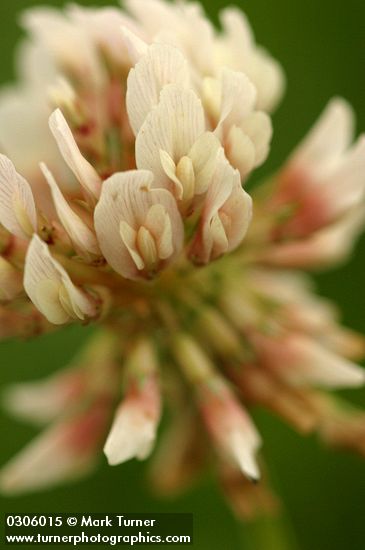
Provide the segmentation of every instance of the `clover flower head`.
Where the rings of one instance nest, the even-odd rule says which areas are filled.
[[[0,479],[1,490],[10,493],[32,490],[72,479],[91,470],[102,448],[111,466],[133,458],[146,459],[157,445],[150,471],[155,487],[166,494],[185,487],[213,455],[220,483],[236,512],[248,518],[260,507],[276,508],[276,500],[260,475],[265,470],[261,456],[262,440],[249,412],[254,405],[264,406],[303,433],[316,432],[330,444],[365,452],[363,413],[346,410],[338,399],[327,394],[330,389],[363,386],[365,373],[355,362],[365,351],[362,337],[340,326],[334,306],[316,296],[308,279],[300,270],[335,263],[349,254],[364,222],[365,138],[353,139],[353,112],[344,99],[332,99],[316,126],[272,178],[248,192],[247,180],[268,156],[273,132],[270,115],[284,91],[284,76],[279,64],[256,42],[246,17],[234,7],[222,11],[220,31],[212,26],[198,3],[157,0],[126,0],[125,9],[68,7],[61,11],[41,7],[27,11],[21,20],[28,34],[21,52],[18,83],[0,95],[0,140],[5,154],[0,154],[0,333],[2,338],[36,336],[68,324],[95,325],[95,333],[80,355],[63,371],[43,381],[17,384],[6,391],[4,404],[14,414],[47,427],[34,441],[2,468]],[[157,433],[162,413],[170,425],[160,439]]]

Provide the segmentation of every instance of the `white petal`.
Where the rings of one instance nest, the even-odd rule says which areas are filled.
[[[46,244],[40,240],[38,236],[34,235],[27,252],[25,265],[24,278],[24,287],[29,297],[37,308],[51,323],[58,324],[62,324],[67,322],[74,318],[84,319],[96,315],[95,306],[92,301],[79,289],[73,283],[64,268],[57,261],[53,259]]]
[[[257,108],[268,112],[272,111],[282,96],[285,86],[285,79],[283,71],[279,63],[272,58],[266,51],[255,44],[255,39],[248,21],[245,15],[237,8],[233,7],[223,10],[220,17],[224,31],[223,42],[226,46],[230,54],[232,67],[245,73],[253,83],[257,91]]]
[[[250,48],[254,41],[254,36],[250,25],[244,13],[236,7],[227,7],[220,14],[220,18],[222,25],[232,44],[236,44],[237,49],[246,50]]]
[[[229,445],[231,449],[231,452],[243,473],[245,475],[251,480],[256,481],[260,479],[260,472],[255,457],[258,446],[257,442],[251,442],[246,433],[243,431],[233,431],[229,437]]]
[[[29,184],[22,176],[17,173],[13,164],[6,156],[0,154],[0,223],[9,231],[15,235],[22,238],[29,238],[31,234],[37,230],[37,215],[33,195]]]
[[[223,124],[228,127],[234,124],[240,126],[245,117],[253,110],[256,100],[256,91],[254,86],[245,74],[224,68],[222,71],[221,80],[222,91],[221,92],[221,112],[218,127]]]
[[[242,178],[245,178],[254,167],[256,155],[255,147],[250,137],[240,128],[236,126],[232,126],[229,131],[226,137],[225,146],[226,155],[232,166],[238,169]]]
[[[336,388],[356,387],[365,385],[365,371],[360,367],[313,342],[303,337],[301,341],[299,338],[296,344],[297,353],[302,353],[303,360],[305,363],[302,368],[298,368],[298,372],[293,368],[291,373],[294,382],[305,382],[313,384],[318,384],[323,387]]]
[[[137,63],[148,51],[148,44],[145,42],[133,32],[125,26],[121,26],[121,31],[124,38],[125,43],[128,50],[129,56],[133,64]]]
[[[205,130],[204,112],[201,102],[194,92],[171,84],[162,90],[159,104],[148,116],[137,136],[136,143],[136,160],[138,168],[151,170],[154,174],[156,183],[160,186],[169,187],[169,180],[161,164],[160,150],[167,152],[176,164],[182,157],[187,155],[197,139]]]
[[[261,165],[266,159],[268,155],[270,143],[272,135],[272,125],[270,117],[265,113],[261,111],[255,111],[245,118],[240,127],[248,135],[255,147],[255,167]]]
[[[173,23],[173,29],[176,25],[176,5],[159,0],[127,0],[123,3],[126,5],[127,9],[139,22],[144,30],[151,36],[155,36],[161,29],[162,24],[166,28],[170,28]]]
[[[279,376],[295,385],[317,385],[321,387],[336,388],[358,387],[365,384],[365,371],[361,367],[325,348],[310,337],[293,333],[287,337],[275,339],[265,336],[259,335],[255,342],[259,354],[263,353],[264,365],[269,369],[273,369]]]
[[[60,220],[67,232],[77,251],[80,251],[81,254],[89,253],[95,255],[100,255],[100,250],[95,235],[83,221],[72,209],[62,194],[52,174],[42,162],[41,167],[42,171],[50,187],[56,211]]]
[[[79,6],[75,4],[66,5],[66,12],[70,17],[79,27],[85,29],[85,32],[103,53],[116,64],[122,67],[129,66],[127,41],[120,28],[128,30],[132,28],[134,32],[136,26],[131,18],[127,17],[121,10],[116,7],[110,7],[88,8]]]
[[[151,207],[156,204],[162,205],[170,220],[172,228],[172,239],[174,253],[168,258],[171,262],[181,250],[183,242],[183,227],[181,218],[177,208],[175,198],[165,189],[152,189],[153,174],[145,170],[137,170],[115,174],[104,182],[101,196],[95,210],[95,227],[101,249],[105,257],[113,269],[125,277],[133,279],[141,276],[130,251],[130,242],[126,244],[130,231],[125,232],[126,226],[122,225],[125,239],[120,238],[121,222],[123,222],[136,232],[146,224],[146,219]]]
[[[357,141],[343,156],[336,169],[328,178],[328,187],[330,191],[333,204],[337,204],[336,212],[341,213],[361,202],[364,197],[365,185],[365,136],[364,134],[359,137]]]
[[[58,109],[49,117],[49,126],[56,140],[61,153],[64,159],[84,189],[93,197],[99,198],[102,180],[91,164],[84,158],[79,149],[72,133],[60,109]]]
[[[222,148],[219,154],[216,169],[205,200],[200,225],[191,247],[190,255],[197,263],[206,263],[237,247],[243,238],[251,221],[252,209],[252,201],[248,194],[242,189],[239,172],[233,169],[225,157]]]
[[[136,136],[151,109],[157,105],[160,99],[160,93],[164,86],[173,83],[183,87],[189,85],[189,78],[188,65],[182,54],[175,48],[168,45],[154,44],[149,47],[147,52],[130,72],[128,76],[127,85],[126,104],[130,123]]]
[[[153,447],[156,435],[156,423],[155,419],[149,417],[138,402],[134,404],[128,403],[123,403],[117,413],[113,424],[105,445],[104,450],[110,465],[117,465],[133,458],[144,459],[149,455]]]
[[[212,132],[206,132],[199,137],[190,150],[188,156],[192,161],[194,169],[195,181],[195,194],[198,195],[205,193],[211,183],[216,166],[218,150],[220,149],[220,143],[217,137]]]

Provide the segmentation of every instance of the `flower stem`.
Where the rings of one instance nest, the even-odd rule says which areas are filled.
[[[243,543],[242,548],[249,550],[298,550],[298,545],[294,531],[286,515],[282,509],[281,514],[274,517],[262,517],[247,523],[241,528],[242,538]]]

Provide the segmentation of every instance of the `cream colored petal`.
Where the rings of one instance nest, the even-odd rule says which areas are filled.
[[[121,32],[131,60],[133,64],[137,63],[143,56],[147,54],[148,50],[148,44],[128,28],[124,26],[121,27]]]
[[[157,429],[161,413],[161,403],[160,390],[155,371],[156,367],[156,360],[155,355],[148,342],[141,342],[142,346],[135,348],[132,352],[126,365],[130,376],[126,394],[116,413],[113,424],[104,447],[104,451],[108,459],[109,464],[116,465],[132,458],[145,459],[151,452],[156,436]]]
[[[56,109],[49,119],[49,125],[63,157],[66,162],[86,192],[95,198],[99,198],[102,180],[91,164],[84,158],[79,149],[69,126],[60,109]]]
[[[136,136],[150,111],[159,103],[161,90],[167,85],[173,83],[183,87],[188,86],[189,82],[189,72],[187,63],[180,51],[170,45],[154,44],[148,48],[147,52],[130,72],[128,76],[127,85],[126,103],[129,120]]]
[[[239,171],[233,169],[225,157],[222,148],[219,153],[216,170],[207,193],[199,227],[191,246],[190,255],[193,260],[198,263],[206,263],[217,258],[222,254],[236,248],[243,238],[246,232],[251,219],[252,203],[251,199],[241,187]]]
[[[242,473],[250,479],[256,481],[260,479],[260,472],[255,455],[258,449],[259,445],[256,441],[251,440],[247,435],[246,430],[238,431],[232,431],[229,436],[227,445],[233,457],[242,471]]]
[[[303,384],[315,384],[323,387],[336,388],[357,387],[365,385],[365,371],[364,369],[326,349],[319,344],[307,337],[303,336],[299,336],[292,339],[290,349],[294,356],[297,356],[297,362],[294,360],[290,369],[280,368],[282,376],[290,380],[294,383]]]
[[[160,150],[167,152],[176,164],[183,156],[187,155],[197,139],[205,130],[204,112],[201,102],[194,92],[172,84],[167,86],[162,90],[158,106],[149,114],[137,136],[136,143],[136,160],[138,168],[151,170],[155,177],[156,184],[160,187],[169,187],[169,180],[161,163]]]
[[[257,101],[256,105],[257,109],[270,113],[274,110],[284,94],[285,88],[285,75],[281,66],[264,48],[256,47],[244,61],[242,68],[243,72],[247,75],[254,84],[257,91]]]
[[[247,116],[243,121],[240,126],[250,139],[255,147],[255,167],[260,166],[266,159],[268,155],[273,131],[270,117],[265,113],[261,111],[256,111]]]
[[[246,177],[254,167],[256,154],[255,147],[250,137],[240,128],[236,126],[232,126],[227,134],[225,142],[225,149],[226,155],[232,166],[239,170],[242,178]]]
[[[200,136],[189,151],[188,156],[192,161],[194,169],[195,181],[195,194],[198,195],[205,193],[211,183],[211,182],[216,166],[218,150],[220,149],[221,145],[217,137],[212,132],[206,132]]]
[[[255,39],[249,23],[245,15],[238,8],[233,7],[224,9],[221,13],[220,17],[224,31],[223,40],[230,54],[232,67],[243,72],[248,76],[255,86],[257,91],[257,108],[269,112],[273,110],[281,98],[285,88],[285,79],[283,71],[279,63],[275,60],[263,49],[255,44]]]
[[[176,27],[176,7],[174,4],[159,0],[126,0],[124,3],[130,13],[136,18],[148,35],[153,37],[160,31],[162,26],[168,29]]]
[[[132,279],[139,278],[141,274],[136,265],[130,251],[132,247],[131,230],[137,233],[141,226],[145,226],[146,220],[151,207],[159,204],[163,206],[170,219],[172,230],[172,238],[174,253],[169,257],[170,262],[181,250],[183,242],[183,227],[181,218],[176,205],[176,201],[170,193],[163,189],[152,189],[153,174],[145,169],[115,174],[104,183],[100,200],[95,210],[95,227],[101,249],[105,257],[113,269],[125,277]],[[126,227],[124,223],[131,227],[125,232]],[[123,227],[123,240],[120,232]]]
[[[67,17],[59,10],[47,7],[32,7],[21,14],[21,23],[31,36],[34,42],[41,45],[43,49],[57,66],[70,73],[77,79],[81,79],[93,86],[99,86],[103,82],[105,75],[96,46],[90,35],[81,28],[79,24]]]
[[[21,238],[29,238],[37,229],[37,215],[33,195],[29,184],[22,176],[17,173],[13,164],[6,156],[0,154],[0,222],[8,231]]]
[[[127,42],[121,31],[121,27],[131,31],[136,31],[136,26],[131,18],[127,17],[121,10],[116,7],[101,7],[95,8],[79,6],[75,4],[71,4],[66,7],[66,12],[75,23],[87,33],[101,50],[111,61],[121,67],[129,66]]]
[[[228,252],[234,250],[242,241],[246,234],[252,218],[252,199],[242,187],[240,180],[237,173],[233,186],[231,194],[220,210],[220,218],[222,221],[228,241]]]
[[[138,270],[144,269],[145,265],[144,260],[138,252],[136,247],[137,231],[132,228],[129,224],[124,221],[120,221],[120,235],[124,244],[127,248],[130,255]]]
[[[105,444],[104,451],[110,465],[117,465],[133,458],[144,459],[149,455],[152,450],[156,435],[156,424],[155,419],[149,417],[143,409],[142,404],[138,403],[126,403],[121,406],[117,413],[109,435]]]
[[[62,194],[52,174],[48,169],[46,165],[42,163],[41,166],[42,171],[50,187],[55,207],[60,220],[67,232],[77,251],[85,255],[92,254],[97,256],[101,254],[95,234],[90,229],[76,213],[72,209]]]
[[[239,72],[224,68],[221,75],[221,98],[220,119],[218,124],[218,128],[222,126],[229,127],[234,124],[239,126],[247,115],[253,110],[256,100],[256,91],[254,86],[244,73]]]
[[[358,204],[363,200],[365,189],[365,135],[363,134],[358,139],[354,145],[344,154],[335,171],[328,177],[328,186],[332,205],[336,207],[337,212],[341,213]]]
[[[91,317],[95,315],[95,306],[92,300],[73,284],[67,273],[64,269],[57,261],[53,259],[46,244],[40,240],[38,236],[34,235],[28,249],[26,257],[24,276],[24,287],[29,297],[37,308],[51,322],[55,324],[62,324],[67,322],[74,318],[82,318]],[[67,307],[65,307],[65,300],[67,300]]]
[[[156,242],[158,255],[160,259],[167,259],[172,255],[174,250],[173,241],[171,220],[165,208],[162,204],[154,204],[149,210],[144,225],[154,237]]]
[[[173,192],[177,199],[181,200],[184,192],[183,186],[176,174],[176,170],[177,168],[175,163],[171,157],[166,151],[160,150],[160,159],[162,167],[166,175],[175,185],[173,189]]]
[[[249,49],[254,42],[254,36],[250,25],[247,18],[243,12],[236,7],[229,7],[222,10],[220,14],[220,18],[222,25],[227,37],[230,39],[232,45],[235,45],[237,49],[245,50]]]

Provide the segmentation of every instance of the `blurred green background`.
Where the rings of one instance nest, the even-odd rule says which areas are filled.
[[[270,159],[261,171],[262,175],[278,166],[298,140],[310,126],[331,96],[342,95],[352,103],[358,115],[358,131],[365,130],[365,1],[359,0],[248,0],[236,2],[249,16],[259,42],[269,49],[282,63],[287,75],[288,85],[285,99],[274,117],[274,141]],[[283,498],[287,519],[295,533],[297,549],[310,550],[365,549],[365,462],[357,457],[324,449],[314,438],[301,438],[279,421],[258,410],[255,415],[265,443],[264,448],[276,489]],[[95,476],[74,485],[22,498],[1,500],[1,512],[50,512],[106,512],[183,511],[195,513],[195,548],[211,550],[231,549],[278,550],[282,547],[267,532],[262,540],[250,537],[252,529],[236,524],[209,474],[196,487],[175,502],[156,500],[144,483],[144,464],[130,463],[118,468],[108,468],[104,460]],[[90,335],[90,330],[71,328],[33,342],[8,342],[0,344],[1,384],[41,377],[63,366]],[[356,257],[346,266],[316,277],[321,293],[334,299],[342,308],[344,321],[350,326],[365,333],[365,293],[364,284],[365,262],[365,239],[357,247]],[[13,51],[21,32],[17,25],[17,14],[26,7],[43,4],[63,6],[63,0],[2,0],[0,4],[0,79],[3,84],[13,77]],[[32,429],[0,414],[1,441],[0,462],[3,463],[33,436]],[[206,9],[215,21],[219,9],[228,4],[225,0],[204,0]],[[352,398],[365,407],[365,392],[360,389]],[[83,0],[84,5],[106,5],[104,1]]]

